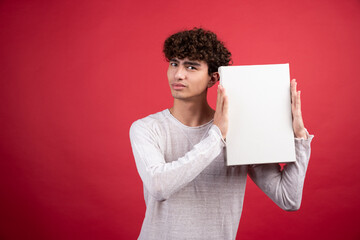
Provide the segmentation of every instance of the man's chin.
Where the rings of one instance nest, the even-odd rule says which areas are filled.
[[[186,97],[184,94],[178,91],[173,91],[171,92],[173,97],[173,98],[180,99],[185,99]]]
[[[183,100],[187,98],[178,94],[172,94],[173,98],[176,99]]]

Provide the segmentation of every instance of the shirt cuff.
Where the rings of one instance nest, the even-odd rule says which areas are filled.
[[[304,137],[299,138],[295,137],[295,140],[301,141],[300,140],[304,141],[308,141],[311,142],[312,138],[313,140],[314,135],[310,135],[307,129],[305,127],[305,131],[306,133],[307,139],[303,138]]]
[[[217,134],[221,139],[222,143],[223,141],[224,146],[226,146],[226,141],[223,139],[221,131],[218,127],[218,125],[217,127],[214,123],[211,128],[212,129],[214,129]]]

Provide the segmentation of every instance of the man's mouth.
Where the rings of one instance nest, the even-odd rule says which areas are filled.
[[[186,87],[185,85],[178,83],[175,83],[171,84],[171,85],[174,90],[180,90]]]

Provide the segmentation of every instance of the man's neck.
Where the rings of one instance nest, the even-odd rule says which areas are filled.
[[[210,107],[206,99],[206,96],[199,96],[199,98],[190,100],[174,99],[174,103],[173,107],[169,109],[171,114],[183,124],[192,127],[199,126],[209,122],[209,121],[213,119],[215,111]]]

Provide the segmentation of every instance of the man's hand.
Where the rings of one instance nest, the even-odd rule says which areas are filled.
[[[302,117],[301,109],[301,105],[300,94],[301,92],[296,90],[297,84],[296,79],[292,79],[291,84],[291,102],[293,123],[293,129],[295,137],[307,139],[307,135],[305,129]]]
[[[220,85],[218,85],[217,96],[217,100],[216,109],[214,117],[214,123],[220,130],[222,134],[223,139],[225,139],[227,134],[228,128],[228,96],[227,96],[224,88]]]

